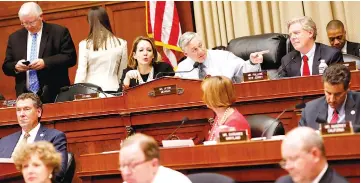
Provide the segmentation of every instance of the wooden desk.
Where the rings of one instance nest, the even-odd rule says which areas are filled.
[[[186,174],[202,172],[214,172],[227,175],[241,182],[273,182],[282,175],[287,173],[279,167],[278,163],[281,159],[280,145],[282,141],[259,141],[254,142],[227,144],[223,144],[211,146],[198,146],[183,148],[165,148],[161,149],[161,162],[164,166],[181,171]],[[329,161],[330,166],[336,169],[336,171],[347,178],[351,182],[360,182],[360,137],[358,133],[354,135],[326,137],[324,139],[326,150],[326,155]],[[81,155],[78,164],[79,168],[77,174],[83,181],[88,183],[105,182],[121,182],[120,172],[118,171],[119,163],[118,164],[119,156],[118,152],[112,152],[104,154],[100,153],[96,154]]]
[[[0,162],[0,182],[13,183],[19,183],[24,182],[23,178],[20,172],[16,169],[14,164],[12,163],[8,163]]]

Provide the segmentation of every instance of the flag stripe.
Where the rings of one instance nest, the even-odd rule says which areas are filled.
[[[156,2],[155,13],[154,32],[154,39],[157,40],[161,41],[162,27],[163,22],[163,18],[165,7],[165,1],[158,1]]]
[[[180,36],[179,31],[180,33],[180,26],[179,19],[176,7],[174,5],[173,18],[173,23],[172,25],[170,34],[171,36],[169,37],[168,44],[173,45],[175,45],[176,47],[179,38]]]

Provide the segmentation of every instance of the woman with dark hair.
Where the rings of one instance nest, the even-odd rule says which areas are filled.
[[[79,52],[78,67],[75,78],[75,83],[91,83],[100,86],[102,90],[108,93],[113,93],[118,91],[120,78],[122,77],[122,70],[126,67],[127,59],[127,42],[121,38],[117,38],[112,31],[108,15],[105,9],[101,7],[92,7],[88,14],[88,21],[90,28],[90,30],[87,38],[79,43]]]
[[[173,68],[168,64],[164,62],[158,62],[157,60],[158,54],[154,44],[150,39],[146,37],[140,36],[135,39],[133,43],[131,55],[128,60],[128,64],[127,68],[123,70],[123,75],[121,81],[124,89],[148,82],[152,80],[156,77],[158,73],[163,72],[168,72],[157,76],[174,76],[174,73],[168,73],[173,72]]]

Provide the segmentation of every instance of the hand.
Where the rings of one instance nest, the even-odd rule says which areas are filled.
[[[30,65],[29,63],[29,68],[35,70],[40,70],[44,68],[45,66],[44,60],[42,59],[35,59],[37,60],[33,60],[31,63]]]
[[[258,64],[263,62],[263,54],[269,53],[269,50],[263,50],[265,51],[255,52],[250,54],[250,61],[254,64]]]
[[[19,60],[15,66],[15,70],[18,72],[24,72],[30,69],[27,65],[26,65],[22,63],[26,61],[23,59],[21,60]]]
[[[125,77],[131,79],[138,79],[138,75],[140,74],[138,70],[131,70],[127,72]]]

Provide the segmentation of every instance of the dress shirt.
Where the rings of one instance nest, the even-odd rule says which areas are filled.
[[[153,180],[152,183],[170,183],[168,182],[177,183],[191,183],[191,182],[188,178],[188,177],[183,174],[179,172],[163,166],[159,166],[159,167]]]
[[[341,123],[345,122],[345,105],[347,98],[347,94],[345,98],[345,99],[342,105],[337,109],[336,109],[338,112],[338,118],[337,123]],[[328,105],[328,111],[327,122],[330,123],[332,119],[333,115],[333,113],[335,109],[334,109]]]
[[[326,164],[322,170],[318,175],[312,182],[313,183],[319,183],[322,178],[327,170],[328,169],[328,165],[326,162]]]
[[[308,53],[304,54],[300,53],[301,55],[301,57],[302,59],[305,54],[308,57],[308,63],[310,74],[311,75],[313,75],[312,70],[313,63],[315,51],[316,49],[316,44],[314,43],[312,48],[311,49]],[[303,74],[303,67],[304,65],[302,60],[301,64],[301,68],[300,69],[301,77]]]
[[[229,78],[233,80],[233,82],[240,82],[243,77],[243,73],[256,72],[261,70],[260,64],[253,64],[249,61],[244,61],[243,59],[236,56],[232,53],[228,51],[220,50],[207,50],[207,54],[206,58],[203,63],[205,67],[204,69],[207,75],[216,76],[224,76]],[[191,72],[183,73],[178,73],[175,75],[182,78],[191,79],[199,79],[199,69],[197,68],[193,69],[193,64],[194,66],[195,61],[188,57],[179,64],[177,71],[188,71],[192,70]]]
[[[35,140],[37,134],[40,128],[40,123],[38,123],[36,127],[31,130],[30,129],[29,135],[30,135],[27,140],[28,145],[29,143],[33,143]],[[23,130],[22,129],[22,133],[14,149],[14,152],[16,148],[17,149],[19,145],[22,141],[26,132]]]
[[[342,54],[347,54],[347,42],[346,40],[344,46],[341,50]]]
[[[26,61],[30,61],[31,63],[30,56],[31,52],[32,38],[33,34],[29,32],[28,31],[27,42],[27,56]],[[35,34],[37,34],[36,51],[36,58],[38,58],[40,47],[42,32],[43,28],[43,24],[42,22],[41,29]],[[26,88],[29,89],[29,71],[26,71]]]

